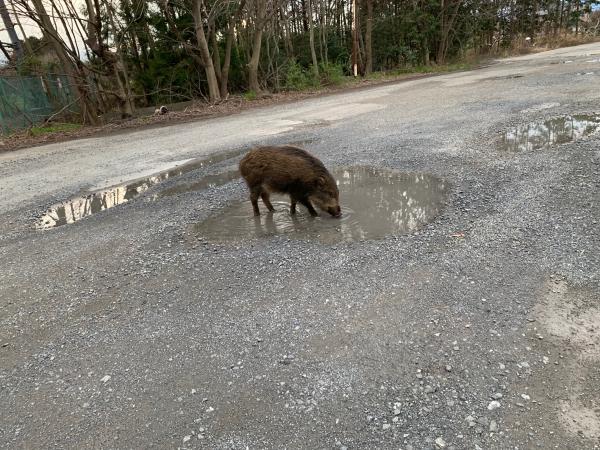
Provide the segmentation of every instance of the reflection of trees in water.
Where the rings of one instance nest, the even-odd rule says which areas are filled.
[[[505,148],[509,150],[516,151],[534,150],[553,144],[560,144],[576,140],[600,130],[600,117],[589,115],[572,115],[553,119],[543,122],[533,123],[514,128],[506,132],[504,139]]]
[[[111,189],[99,192],[83,197],[76,198],[54,207],[40,219],[40,228],[49,228],[75,222],[93,214],[126,202],[148,189],[162,180],[164,178],[156,176],[129,185],[116,187]]]
[[[340,229],[346,240],[355,240],[413,231],[432,219],[438,212],[442,204],[445,188],[441,180],[426,174],[402,174],[391,171],[365,167],[358,167],[347,170],[341,171],[339,179],[341,202],[347,201],[353,212],[352,216],[348,222],[342,222]]]

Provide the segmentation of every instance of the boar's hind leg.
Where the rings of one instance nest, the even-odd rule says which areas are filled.
[[[259,187],[252,187],[250,190],[250,198],[255,216],[260,216],[260,212],[258,206],[258,199],[261,194],[262,190],[262,186],[257,186]]]
[[[290,214],[296,214],[296,207],[297,201],[295,198],[291,197]]]
[[[260,195],[265,205],[270,212],[274,212],[275,210],[273,206],[270,201],[270,197],[268,192],[263,190]]]
[[[308,198],[303,198],[305,199],[300,199],[298,200],[301,204],[307,208],[311,216],[316,217],[314,216],[318,216],[318,214],[310,202]]]

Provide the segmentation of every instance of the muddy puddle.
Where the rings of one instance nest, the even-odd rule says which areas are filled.
[[[591,114],[587,115],[582,114],[580,115],[573,115],[563,116],[540,122],[535,122],[512,128],[506,131],[502,138],[501,149],[515,152],[520,151],[528,151],[541,149],[578,140],[586,136],[596,133],[600,131],[600,115]]]
[[[443,207],[448,188],[442,180],[427,174],[409,174],[369,167],[352,167],[332,172],[339,184],[342,218],[336,219],[323,212],[318,218],[312,218],[302,206],[298,205],[298,213],[293,217],[289,212],[289,198],[282,196],[273,196],[274,213],[269,213],[259,200],[262,216],[254,218],[249,200],[237,202],[224,209],[221,213],[193,226],[194,233],[199,238],[215,242],[239,241],[276,235],[284,235],[294,238],[320,241],[326,243],[377,239],[392,235],[411,233],[434,219]]]
[[[36,224],[36,228],[47,229],[73,223],[91,215],[127,202],[133,199],[150,188],[163,182],[170,178],[177,176],[240,156],[248,150],[245,149],[222,153],[206,158],[196,159],[168,170],[124,184],[76,197],[53,206],[42,216]],[[183,185],[181,192],[188,190],[202,189],[228,182],[239,176],[229,172],[215,176],[207,175],[191,185]],[[170,195],[176,194],[177,187],[176,185]]]

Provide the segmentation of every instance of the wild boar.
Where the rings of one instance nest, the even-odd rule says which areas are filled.
[[[291,146],[269,146],[255,148],[246,154],[239,164],[240,171],[247,184],[250,191],[250,197],[255,216],[259,216],[258,200],[260,196],[268,209],[271,213],[274,209],[270,201],[270,193],[280,193],[289,194],[291,202],[290,213],[296,214],[296,204],[299,203],[306,207],[312,216],[318,215],[311,202],[324,211],[335,217],[341,217],[341,209],[339,203],[339,193],[335,179],[324,166],[321,161],[302,149]]]

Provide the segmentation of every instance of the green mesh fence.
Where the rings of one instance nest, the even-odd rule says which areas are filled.
[[[22,77],[0,77],[0,132],[7,133],[41,123],[53,114],[65,108],[65,111],[76,112],[76,105],[72,105],[74,99],[69,87],[66,77],[57,75],[46,75],[42,76]]]

